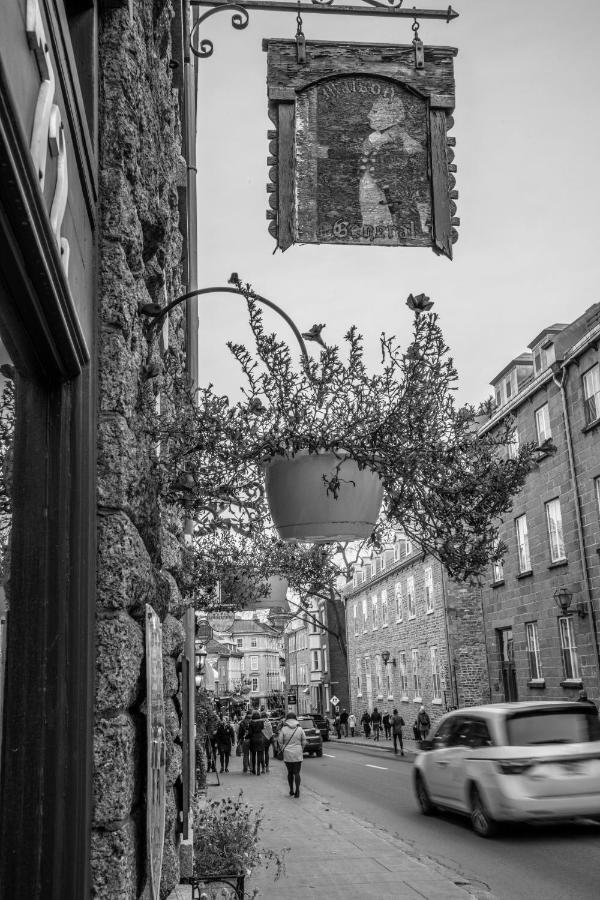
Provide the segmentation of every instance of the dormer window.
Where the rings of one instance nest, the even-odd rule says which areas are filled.
[[[536,376],[547,369],[555,360],[555,346],[552,341],[546,340],[535,348],[533,352],[534,366],[534,375]]]

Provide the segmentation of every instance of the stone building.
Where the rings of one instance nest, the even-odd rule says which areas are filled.
[[[243,656],[242,666],[245,682],[251,689],[247,696],[252,707],[257,708],[261,706],[270,707],[275,693],[281,692],[282,688],[280,673],[280,645],[278,632],[267,624],[255,618],[249,619],[236,618],[232,630],[232,639]]]
[[[331,697],[337,697],[341,709],[348,708],[349,699],[344,607],[340,597],[329,598],[312,596],[307,599],[307,611],[290,621],[285,632],[286,679],[289,686],[289,693],[297,698],[297,704],[288,704],[299,713],[317,712],[324,715],[331,715],[334,711],[331,701]]]
[[[439,561],[423,553],[408,540],[400,537],[391,549],[362,562],[355,570],[353,579],[344,590],[351,709],[359,720],[365,710],[372,711],[376,705],[380,711],[397,708],[408,726],[412,725],[421,704],[425,706],[433,723],[450,708],[488,702],[490,697],[480,589],[450,580]]]
[[[501,529],[500,538],[508,549],[502,565],[493,566],[484,589],[485,629],[491,669],[492,699],[576,699],[582,687],[597,703],[600,699],[598,639],[600,580],[600,373],[598,346],[600,339],[600,304],[594,304],[570,324],[554,324],[543,329],[529,344],[529,350],[508,364],[492,381],[497,407],[481,428],[482,434],[499,426],[509,415],[515,424],[515,444],[532,442],[537,446],[536,462]]]
[[[160,892],[163,897],[179,880],[182,733],[179,666],[184,643],[180,599],[175,580],[180,563],[180,525],[162,523],[151,473],[154,449],[144,431],[144,410],[168,403],[165,369],[195,379],[197,317],[194,309],[174,309],[161,329],[150,328],[138,311],[146,303],[163,304],[196,285],[194,160],[195,110],[194,71],[186,48],[190,11],[184,0],[4,0],[0,22],[0,336],[15,371],[16,403],[11,554],[7,585],[6,636],[0,812],[0,894],[4,897],[133,898],[150,895],[146,825],[147,715],[144,628],[147,603],[158,613],[162,626],[166,744],[166,824]]]

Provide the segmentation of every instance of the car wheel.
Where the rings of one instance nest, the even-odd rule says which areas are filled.
[[[435,808],[432,802],[423,777],[420,773],[417,773],[415,777],[415,793],[422,813],[427,816],[434,814]]]
[[[471,821],[472,827],[476,834],[482,837],[492,837],[497,831],[497,824],[490,814],[477,787],[473,786],[471,790],[470,800],[471,802]]]
[[[318,757],[322,757],[323,755],[323,751],[324,750],[320,749],[316,751],[316,756]]]

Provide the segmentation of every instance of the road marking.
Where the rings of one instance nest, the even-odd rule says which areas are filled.
[[[388,768],[370,764],[365,764],[366,767],[383,770],[388,770]]]
[[[331,754],[325,753],[323,755],[329,758],[335,758],[335,756]]]

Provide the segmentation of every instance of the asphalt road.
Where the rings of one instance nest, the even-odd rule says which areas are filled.
[[[427,857],[460,874],[478,896],[485,898],[488,891],[499,900],[597,900],[600,896],[600,826],[582,822],[527,826],[511,826],[497,838],[486,840],[474,835],[467,819],[450,813],[427,818],[418,811],[412,790],[412,761],[373,747],[354,746],[330,741],[325,743],[323,758],[307,758],[302,767],[303,784],[331,802],[333,808],[349,811],[403,839],[422,857]]]

